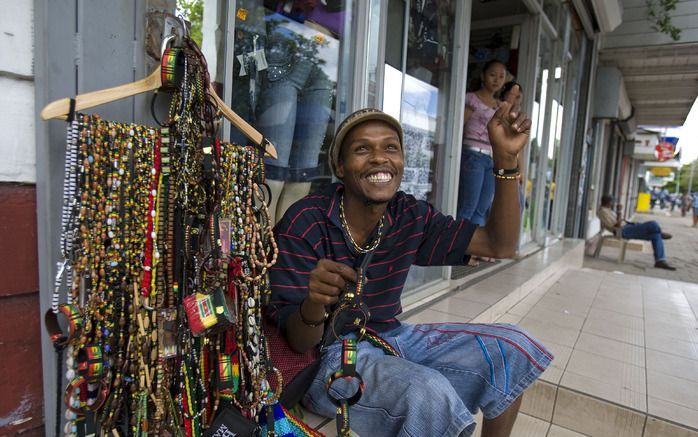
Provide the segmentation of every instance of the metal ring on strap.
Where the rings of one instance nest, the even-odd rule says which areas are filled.
[[[270,392],[262,401],[262,405],[272,405],[278,401],[281,396],[282,391],[283,387],[283,376],[279,369],[275,367],[271,367],[270,369],[276,376],[276,389],[274,392]],[[269,384],[266,379],[262,382],[269,386]]]
[[[358,316],[354,321],[354,324],[359,332],[356,341],[358,342],[362,340],[366,331],[366,327],[369,317],[369,313],[366,305],[362,303],[362,304],[358,306],[352,303],[342,303],[332,314],[330,325],[332,333],[336,340],[341,340],[340,336],[342,327],[340,327],[340,333],[337,333],[335,323],[339,315],[344,311],[350,311],[356,309],[360,310],[363,317],[359,320]]]
[[[342,371],[340,370],[330,376],[327,383],[328,395],[335,406],[340,406],[342,401],[345,401],[349,406],[353,405],[359,401],[362,396],[365,386],[364,382],[360,374],[357,372],[352,376],[348,375],[344,375]],[[329,390],[334,382],[341,379],[344,380],[351,380],[356,378],[359,382],[357,390],[351,397],[345,399],[335,398]]]

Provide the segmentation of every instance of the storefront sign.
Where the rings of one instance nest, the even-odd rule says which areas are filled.
[[[671,159],[675,156],[677,151],[676,146],[679,138],[673,137],[661,137],[660,141],[655,147],[655,155],[658,161],[665,161]]]
[[[640,160],[652,160],[656,159],[655,151],[655,147],[659,141],[659,136],[656,134],[636,134],[635,136],[633,152],[633,158]]]
[[[650,169],[650,170],[654,176],[665,177],[671,175],[674,169],[669,167],[654,167]]]

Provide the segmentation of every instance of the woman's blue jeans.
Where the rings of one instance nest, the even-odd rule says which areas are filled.
[[[480,226],[485,225],[494,196],[494,190],[495,184],[493,170],[493,161],[490,156],[479,152],[464,148],[461,159],[461,173],[459,186],[457,219],[466,219]]]
[[[655,221],[647,221],[649,222],[635,223],[629,223],[623,226],[622,231],[622,237],[628,239],[638,239],[651,241],[653,248],[655,262],[666,260],[660,225]]]
[[[325,137],[330,116],[332,98],[334,85],[321,68],[322,61],[316,59],[312,44],[294,36],[277,32],[269,38],[266,54],[268,64],[263,81],[256,124],[260,131],[276,146],[278,159],[267,161],[266,170],[267,177],[271,179],[297,182],[306,181],[320,175],[321,171],[318,167],[319,154]]]

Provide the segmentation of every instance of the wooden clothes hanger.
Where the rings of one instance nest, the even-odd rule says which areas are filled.
[[[77,95],[75,99],[74,111],[79,111],[139,94],[157,90],[162,87],[161,66],[159,65],[152,73],[143,79],[134,82],[100,90]],[[256,144],[265,147],[265,154],[277,160],[277,153],[273,144],[230,108],[218,95],[209,82],[208,95],[212,98],[221,114],[227,119],[247,137]],[[42,110],[40,115],[43,120],[56,119],[66,119],[71,110],[71,98],[63,98],[47,104]],[[163,40],[161,54],[163,54],[168,44],[175,36],[171,35]]]

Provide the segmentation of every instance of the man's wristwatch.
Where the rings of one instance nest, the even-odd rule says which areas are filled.
[[[324,322],[328,319],[329,315],[329,314],[325,309],[322,319],[321,319],[317,321],[311,321],[305,318],[302,311],[302,306],[305,301],[305,299],[304,299],[299,306],[299,312],[301,320],[306,326],[313,328],[324,324]]]

